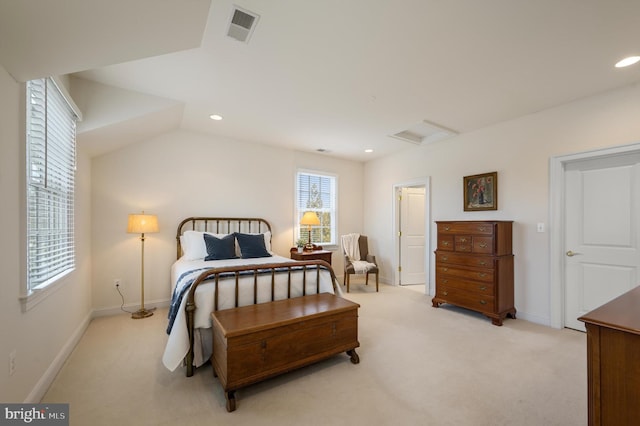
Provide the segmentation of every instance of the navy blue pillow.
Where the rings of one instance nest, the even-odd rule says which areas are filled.
[[[266,248],[263,234],[251,234],[235,233],[236,238],[240,247],[241,257],[244,259],[250,258],[269,257],[273,256],[266,250]]]
[[[212,235],[204,233],[204,239],[208,255],[204,259],[205,261],[214,260],[230,259],[237,258],[235,251],[235,239],[234,234],[229,234],[222,238],[218,238]]]

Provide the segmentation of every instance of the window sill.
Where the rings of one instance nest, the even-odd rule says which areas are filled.
[[[27,295],[20,296],[20,300],[22,307],[22,312],[27,312],[33,308],[52,294],[53,294],[68,282],[68,277],[73,270],[70,270],[65,273],[60,275],[53,281],[30,291]]]

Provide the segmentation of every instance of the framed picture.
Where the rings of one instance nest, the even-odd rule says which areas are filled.
[[[498,188],[497,172],[492,172],[481,174],[463,177],[464,193],[464,211],[474,211],[497,210]]]

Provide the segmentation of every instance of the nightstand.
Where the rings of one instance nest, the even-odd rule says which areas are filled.
[[[332,252],[327,250],[317,250],[298,252],[296,246],[290,250],[290,255],[291,259],[296,260],[321,260],[325,261],[331,265]]]

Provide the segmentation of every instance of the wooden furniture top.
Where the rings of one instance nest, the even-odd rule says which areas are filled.
[[[597,325],[633,334],[640,335],[640,287],[636,287],[620,296],[582,316],[579,320],[589,324]]]
[[[212,319],[217,322],[224,336],[228,338],[273,328],[277,326],[283,326],[299,322],[301,317],[309,319],[359,308],[360,305],[330,293],[320,293],[293,298],[223,310],[212,312]]]
[[[310,251],[305,250],[301,252],[297,252],[299,251],[295,247],[290,250],[290,254],[300,256],[304,256],[323,255],[332,254],[332,252],[328,250],[319,249]]]

